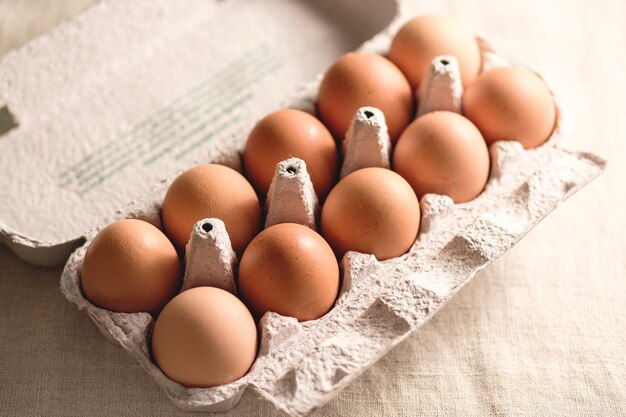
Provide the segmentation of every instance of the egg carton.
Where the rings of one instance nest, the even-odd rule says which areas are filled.
[[[510,248],[557,206],[604,170],[606,162],[593,154],[565,149],[561,144],[566,141],[570,118],[559,96],[552,92],[558,111],[556,127],[548,141],[536,149],[526,150],[517,142],[496,142],[490,147],[491,165],[490,177],[484,192],[471,202],[456,204],[447,196],[429,194],[420,199],[421,223],[418,238],[407,254],[390,260],[379,261],[372,255],[348,251],[341,261],[343,276],[341,291],[333,309],[320,319],[304,322],[274,313],[266,313],[259,322],[260,346],[257,358],[247,375],[232,383],[211,388],[186,388],[165,376],[150,358],[150,337],[154,322],[148,313],[116,313],[98,308],[85,299],[80,288],[80,275],[85,254],[95,234],[107,224],[119,218],[141,218],[161,228],[160,211],[163,189],[156,190],[141,203],[131,206],[88,233],[86,243],[74,252],[66,264],[61,279],[61,289],[67,299],[85,311],[107,339],[123,348],[142,366],[179,408],[191,411],[225,411],[235,406],[246,389],[250,389],[289,415],[304,416],[319,408],[395,346],[423,325],[475,275]],[[316,94],[321,75],[284,106],[314,111]],[[385,31],[363,45],[362,50],[384,53],[390,44],[391,36],[401,22],[396,21]],[[484,67],[507,65],[512,62],[480,38]],[[240,149],[226,145],[209,156],[206,161],[236,161],[230,166],[236,166]],[[442,103],[458,103],[458,86],[451,80],[448,96],[437,94]],[[231,254],[222,258],[222,268],[234,268]],[[310,213],[303,209],[301,216],[310,219]]]

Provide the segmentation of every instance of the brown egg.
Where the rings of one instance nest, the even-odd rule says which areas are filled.
[[[336,144],[331,134],[321,122],[313,116],[303,111],[292,109],[286,109],[269,114],[257,123],[249,135],[243,154],[243,161],[246,174],[262,199],[266,196],[275,172],[276,164],[281,161],[292,157],[296,157],[304,160],[316,193],[322,200],[326,196],[336,181],[338,160]]]
[[[545,142],[551,134],[554,128],[556,120],[556,112],[555,105],[550,92],[543,80],[531,71],[522,67],[513,66],[493,69],[481,74],[471,86],[466,90],[463,100],[463,110],[466,117],[472,121],[482,133],[488,145],[498,140],[515,140],[521,142],[525,149],[537,147]]]
[[[477,76],[481,67],[481,55],[479,46],[473,33],[461,22],[451,16],[435,14],[419,16],[407,22],[396,34],[389,49],[388,58],[397,65],[408,79],[414,90],[418,88],[433,59],[440,55],[454,55],[458,61],[463,86],[468,86]]]
[[[450,196],[456,203],[462,203],[473,199],[481,193],[488,178],[490,163],[488,149],[478,129],[466,118],[456,113],[443,111],[426,114],[415,120],[403,133],[394,150],[392,160],[393,169],[408,181],[420,198],[427,193],[436,193]]]
[[[255,321],[246,307],[239,299],[230,293],[221,289],[212,287],[197,287],[183,292],[166,305],[156,321],[152,335],[152,353],[157,366],[171,379],[187,387],[209,387],[231,383],[244,376],[250,368],[255,359],[257,348],[257,335]]]
[[[140,220],[128,219],[117,221],[102,229],[92,241],[88,248],[84,258],[81,274],[82,291],[87,299],[97,306],[111,311],[128,313],[147,312],[156,315],[170,299],[176,295],[181,285],[181,279],[179,259],[174,246],[160,230],[151,224]]]
[[[325,314],[332,308],[339,290],[339,266],[331,248],[319,234],[305,226],[291,223],[282,223],[267,228],[254,238],[244,253],[239,266],[239,287],[240,293],[249,305],[260,315],[268,311],[276,312],[282,315],[294,317],[301,321],[317,319]]]
[[[321,222],[322,234],[340,258],[346,251],[356,251],[375,255],[377,259],[383,260],[400,256],[409,250],[417,236],[420,220],[420,211],[418,199],[407,181],[392,171],[382,168],[365,168],[356,171],[343,178],[331,191],[322,209]]]
[[[402,131],[410,122],[413,115],[414,105],[414,98],[410,85],[399,69],[387,59],[379,55],[365,52],[353,52],[343,56],[330,67],[323,78],[319,91],[317,105],[320,118],[338,140],[343,140],[355,113],[360,107],[369,106],[376,107],[384,113],[392,142],[395,142]]]
[[[234,250],[240,255],[261,227],[261,214],[260,203],[254,190],[245,178],[236,171],[223,165],[213,164],[207,164],[194,167],[184,172],[173,181],[166,193],[163,204],[162,211],[163,223],[167,233],[180,249],[184,248],[188,241],[195,223],[204,218],[220,218],[224,223]]]

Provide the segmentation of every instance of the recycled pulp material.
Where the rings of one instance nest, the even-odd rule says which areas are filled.
[[[375,167],[390,168],[390,155],[391,143],[384,114],[378,109],[373,107],[363,107],[358,109],[350,125],[345,137],[343,145],[345,145],[345,155],[339,176],[342,178],[359,169],[367,167]]]
[[[206,286],[217,287],[236,294],[235,281],[235,273],[238,261],[223,221],[215,218],[199,220],[194,227],[189,241],[186,247],[185,262],[185,273],[181,291],[200,286]]]
[[[295,223],[305,225],[315,230],[317,217],[319,208],[318,199],[304,161],[298,158],[290,158],[277,164],[274,177],[270,185],[266,201],[266,208],[267,214],[265,224],[266,228],[278,223]]]
[[[453,56],[437,56],[432,62],[425,80],[420,87],[420,93],[417,97],[418,102],[417,117],[426,113],[437,110],[461,113],[462,103],[463,88],[461,83],[460,72],[457,59]]]
[[[67,263],[61,279],[62,290],[68,299],[88,314],[105,336],[125,349],[142,365],[179,408],[197,411],[223,411],[235,405],[245,389],[250,388],[280,409],[293,416],[306,415],[321,406],[392,348],[426,322],[479,271],[505,252],[560,203],[602,172],[606,162],[590,153],[567,150],[560,145],[565,139],[568,121],[559,97],[554,96],[559,110],[556,129],[548,142],[539,148],[525,151],[518,142],[498,142],[490,147],[492,165],[490,179],[484,192],[471,202],[456,205],[447,196],[425,195],[421,202],[422,217],[418,239],[408,253],[398,258],[380,262],[372,255],[349,252],[342,260],[343,286],[335,307],[325,316],[317,320],[300,323],[295,319],[268,312],[260,321],[261,343],[258,356],[249,373],[234,383],[207,389],[187,389],[167,378],[150,360],[149,345],[153,320],[148,314],[130,314],[114,313],[97,308],[83,298],[80,288],[80,272],[84,255],[96,229],[87,238],[87,243],[74,252]],[[154,223],[159,224],[159,192],[146,208],[118,215],[143,218]],[[319,79],[290,104],[310,110],[313,106]],[[391,30],[364,45],[363,49],[384,52],[390,41]],[[486,66],[507,64],[501,57],[485,49]]]
[[[239,164],[238,152],[251,126],[331,64],[339,55],[354,49],[386,27],[397,12],[396,0],[318,0],[314,1],[256,0],[103,0],[76,18],[1,58],[0,68],[0,241],[28,262],[45,265],[63,264],[73,249],[83,243],[86,232],[104,222],[107,217],[141,203],[165,187],[167,180],[190,166],[212,159],[236,168]]]

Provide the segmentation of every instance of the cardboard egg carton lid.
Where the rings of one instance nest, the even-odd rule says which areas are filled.
[[[104,0],[75,18],[0,59],[0,240],[27,262],[44,265],[61,264],[84,239],[85,234],[108,217],[143,200],[145,195],[165,189],[166,182],[184,169],[211,159],[238,168],[239,152],[252,125],[265,114],[276,109],[335,60],[383,30],[399,15],[399,3],[393,0],[295,2],[287,0],[254,1],[250,0],[137,0]]]

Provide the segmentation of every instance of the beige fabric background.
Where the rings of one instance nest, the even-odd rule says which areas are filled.
[[[536,64],[570,102],[579,119],[571,140],[573,146],[591,150],[611,160],[609,171],[554,212],[511,251],[480,274],[431,321],[315,414],[319,416],[444,416],[526,416],[626,416],[626,240],[626,158],[626,4],[623,0],[583,1],[433,1],[414,1],[414,11],[437,10],[452,13],[471,23],[477,31],[526,62]],[[0,416],[159,416],[190,415],[178,411],[143,371],[120,349],[106,342],[89,319],[64,300],[57,286],[61,268],[39,268],[26,265],[0,245]],[[88,0],[0,0],[0,55],[48,29],[94,2]],[[277,414],[271,406],[248,392],[229,416],[261,416]]]

